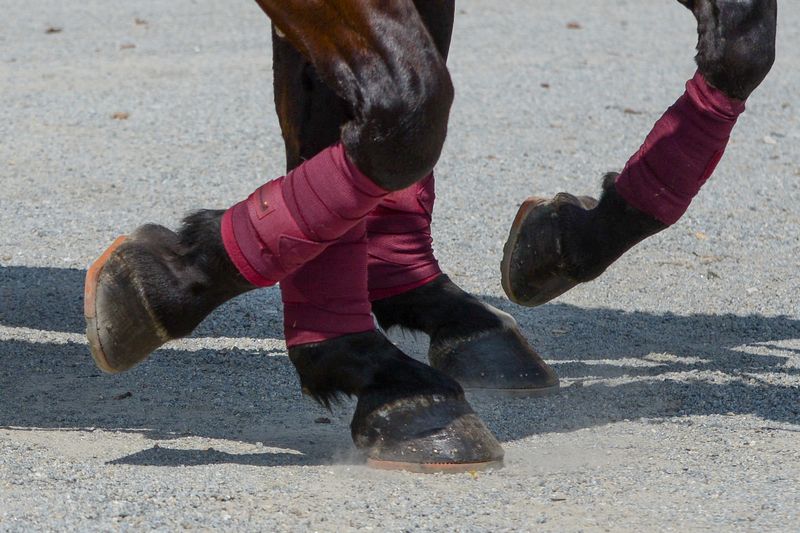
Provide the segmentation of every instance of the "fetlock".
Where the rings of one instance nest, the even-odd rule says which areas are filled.
[[[288,349],[288,354],[299,376],[303,392],[327,407],[340,395],[352,396],[377,395],[388,401],[410,394],[434,394],[450,396],[455,398],[463,396],[463,391],[457,382],[406,355],[380,333],[372,331],[347,335],[321,342],[295,346]]]
[[[173,315],[166,319],[177,337],[188,335],[208,314],[223,303],[256,287],[245,279],[231,261],[222,243],[220,225],[224,210],[199,210],[186,217],[178,233],[177,259],[173,265],[176,282],[181,289],[174,292],[176,300],[172,303],[174,312],[180,312],[184,317]]]
[[[501,328],[503,324],[502,317],[492,308],[461,289],[445,274],[441,274],[434,280],[420,287],[392,297],[374,301],[372,305],[373,312],[381,327],[387,330],[393,327],[399,327],[410,330],[423,332],[433,338],[471,335],[481,331]]]
[[[563,241],[565,260],[570,277],[582,282],[593,280],[602,274],[607,267],[631,248],[646,238],[666,228],[666,224],[631,206],[620,196],[615,187],[616,173],[607,173],[603,180],[601,197],[596,206],[587,210],[576,210],[571,217],[566,218],[567,223],[563,232]]]

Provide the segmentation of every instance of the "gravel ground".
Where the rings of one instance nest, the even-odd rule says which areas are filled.
[[[796,93],[800,74],[800,3],[783,1],[778,64],[751,101],[721,166],[680,224],[640,245],[598,280],[538,309],[520,309],[503,298],[497,269],[508,226],[519,204],[528,194],[596,193],[603,171],[619,169],[693,72],[694,20],[675,1],[599,0],[460,0],[451,64],[458,94],[439,174],[435,240],[441,263],[459,284],[517,317],[524,331],[563,377],[564,391],[556,397],[534,400],[474,398],[472,402],[508,450],[506,469],[474,475],[419,475],[371,471],[360,464],[349,440],[350,402],[327,412],[301,396],[281,338],[280,295],[272,288],[230,303],[207,319],[192,338],[171,345],[121,377],[102,375],[93,367],[82,333],[82,285],[85,268],[113,238],[147,220],[172,225],[192,207],[226,207],[281,171],[284,153],[271,105],[271,66],[267,22],[252,1],[141,0],[131,4],[93,0],[1,0],[4,14],[0,21],[0,187],[0,531],[146,529],[345,530],[539,531],[800,530],[800,283],[797,276],[800,252],[800,103]],[[422,358],[427,339],[399,335],[396,341]]]

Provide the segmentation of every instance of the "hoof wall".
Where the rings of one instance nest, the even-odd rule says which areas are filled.
[[[116,239],[88,269],[84,290],[84,314],[87,328],[86,332],[91,354],[98,368],[107,373],[119,373],[132,367],[145,359],[154,350],[170,339],[156,319],[142,287],[141,280],[133,266],[137,260],[147,256],[138,238],[142,236],[140,231],[129,237],[123,236]]]
[[[102,345],[100,338],[97,321],[97,292],[99,277],[104,267],[114,252],[127,240],[127,236],[120,236],[107,248],[99,258],[92,263],[87,272],[84,291],[84,314],[87,327],[86,332],[91,353],[97,367],[106,373],[116,373],[120,371],[114,368],[109,362]]]
[[[504,454],[501,446],[463,397],[427,396],[401,398],[378,406],[366,414],[357,409],[352,428],[355,445],[367,455],[367,464],[375,468],[405,470],[417,472],[461,472],[496,467],[502,464]]]
[[[520,305],[534,307],[546,303],[571,289],[581,282],[560,271],[563,267],[560,255],[561,238],[558,223],[558,206],[562,203],[570,203],[583,208],[581,200],[565,193],[561,193],[552,200],[536,197],[528,198],[520,207],[511,227],[508,238],[504,246],[501,264],[501,285],[510,300]]]
[[[497,396],[530,397],[542,396],[559,392],[559,381],[555,372],[535,351],[521,334],[515,320],[509,315],[491,307],[494,313],[501,318],[502,327],[480,333],[470,338],[461,338],[433,339],[429,353],[429,358],[433,367],[445,373],[458,381],[467,392]]]

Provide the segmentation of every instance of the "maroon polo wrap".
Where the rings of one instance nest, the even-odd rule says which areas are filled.
[[[629,204],[668,225],[674,224],[684,213],[700,189],[713,172],[725,151],[730,135],[739,115],[745,111],[745,103],[727,96],[707,83],[699,71],[686,85],[686,92],[666,112],[656,123],[639,150],[628,162],[616,181],[616,190]]]

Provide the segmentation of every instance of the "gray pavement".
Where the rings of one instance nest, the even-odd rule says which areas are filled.
[[[597,193],[602,172],[620,168],[693,72],[694,20],[676,2],[625,0],[461,0],[450,63],[458,94],[440,168],[434,234],[440,262],[460,285],[516,316],[530,340],[556,368],[566,386],[559,396],[536,400],[473,398],[473,404],[507,448],[507,468],[491,473],[429,476],[371,471],[359,463],[349,439],[350,402],[328,413],[302,396],[282,342],[279,292],[273,288],[233,301],[207,319],[192,338],[168,346],[132,372],[110,377],[94,369],[83,337],[82,284],[86,266],[117,236],[148,220],[173,226],[190,208],[227,206],[283,170],[282,144],[272,108],[270,48],[266,20],[252,1],[142,0],[132,3],[91,0],[0,0],[0,372],[0,531],[212,529],[319,531],[541,531],[800,530],[800,121],[800,3],[781,1],[780,54],[771,76],[752,99],[719,169],[680,224],[638,246],[596,282],[577,288],[546,307],[522,309],[502,298],[498,270],[503,241],[517,206],[528,194]],[[395,335],[398,344],[423,358],[427,339]]]

